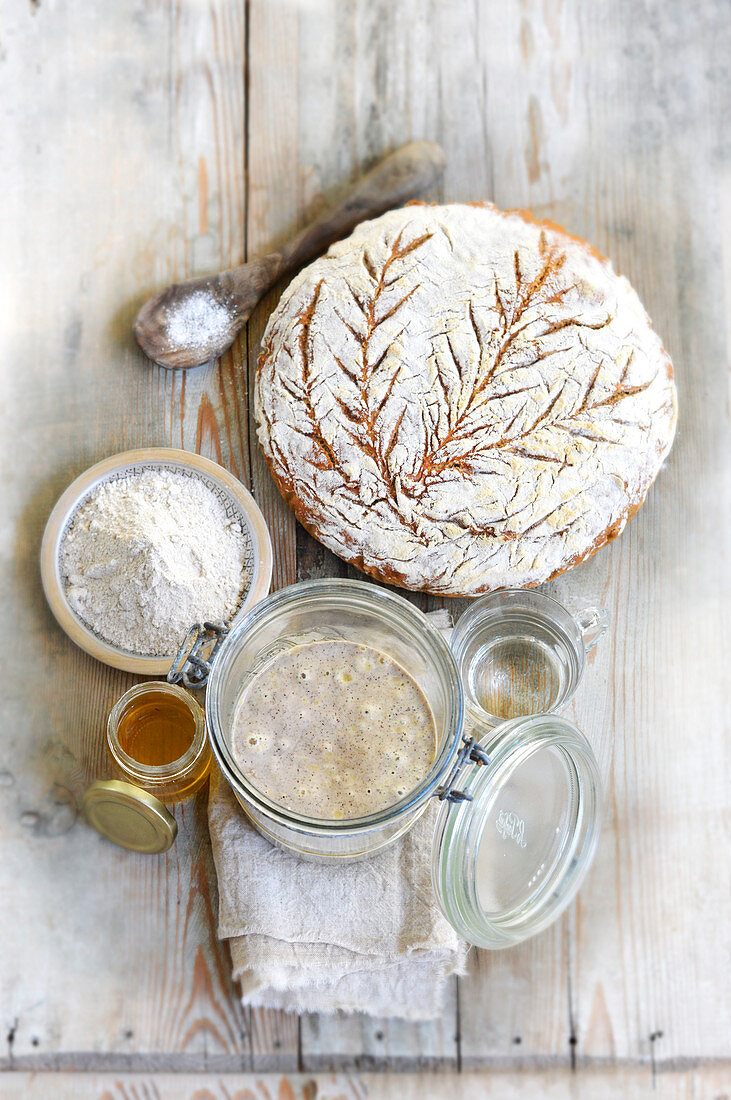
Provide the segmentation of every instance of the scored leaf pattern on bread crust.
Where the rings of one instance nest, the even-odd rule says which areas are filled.
[[[641,434],[650,435],[651,404],[645,400],[624,415],[625,402],[650,390],[665,365],[664,404],[651,399],[667,420],[674,420],[674,398],[668,394],[667,360],[661,348],[650,373],[647,355],[637,369],[638,335],[626,321],[614,325],[619,297],[593,291],[560,234],[537,233],[531,250],[521,241],[489,278],[482,277],[469,296],[425,317],[425,294],[434,302],[435,249],[453,246],[448,225],[426,226],[422,217],[371,243],[366,241],[349,257],[351,278],[329,274],[337,254],[312,266],[320,269],[283,330],[270,322],[260,362],[271,385],[280,386],[292,403],[286,414],[286,430],[307,440],[307,448],[282,446],[269,401],[258,401],[262,445],[289,499],[305,501],[320,525],[332,520],[336,529],[328,544],[367,545],[370,522],[377,530],[400,529],[415,549],[443,544],[448,523],[457,539],[461,533],[509,544],[526,536],[561,537],[588,523],[595,504],[583,501],[587,487],[575,470],[592,457],[599,465],[611,450],[631,451]],[[632,458],[606,464],[616,484],[631,484],[620,471]],[[423,359],[412,350],[425,324],[432,325]],[[489,522],[485,519],[490,477],[499,485]],[[531,478],[540,484],[546,507],[524,490]],[[506,479],[515,481],[509,499],[503,490]],[[610,271],[605,277],[610,289],[619,281]],[[454,487],[465,486],[464,502]],[[314,474],[302,470],[302,457]]]
[[[527,449],[528,438],[540,429],[550,426],[557,430],[580,435],[594,442],[612,443],[611,439],[570,426],[572,421],[597,409],[643,391],[651,384],[651,380],[635,387],[624,385],[632,356],[627,361],[620,379],[611,394],[600,401],[588,404],[602,365],[597,366],[579,405],[568,415],[551,417],[563,394],[563,385],[528,426],[513,435],[511,430],[519,414],[512,416],[499,439],[481,444],[478,437],[486,431],[484,423],[472,421],[483,404],[491,400],[515,396],[521,389],[504,391],[491,397],[490,386],[520,334],[531,330],[531,337],[535,344],[535,354],[518,368],[523,371],[536,367],[540,362],[561,350],[546,348],[540,342],[557,333],[572,328],[577,334],[583,329],[599,330],[611,322],[611,316],[594,323],[570,316],[541,324],[541,317],[525,319],[526,311],[541,304],[548,307],[562,303],[575,288],[573,284],[549,290],[549,277],[558,273],[565,263],[566,254],[555,249],[549,250],[543,233],[539,245],[543,262],[537,275],[527,284],[522,272],[519,253],[514,251],[515,288],[512,302],[506,303],[495,278],[494,285],[495,309],[498,315],[497,350],[491,355],[476,320],[472,300],[468,304],[468,315],[478,348],[478,355],[485,368],[482,374],[477,376],[465,408],[458,417],[455,425],[433,450],[423,456],[417,476],[427,484],[450,467],[468,475],[474,471],[474,464],[470,459],[491,449],[506,451],[534,461],[562,462],[560,458]],[[449,446],[467,442],[471,448],[466,456],[449,454]],[[447,335],[446,342],[458,374],[462,378],[463,368]],[[438,366],[437,375],[445,395],[447,391]],[[525,441],[523,446],[517,447],[518,441]]]
[[[402,486],[405,495],[420,498],[447,469],[472,475],[476,457],[492,449],[535,461],[562,463],[562,459],[530,449],[529,440],[538,430],[548,427],[598,443],[614,444],[612,440],[574,425],[575,420],[645,390],[653,380],[632,387],[626,384],[631,354],[613,391],[600,400],[590,401],[603,364],[597,364],[582,397],[572,412],[551,418],[564,390],[563,384],[529,426],[511,435],[518,413],[513,416],[498,439],[481,443],[486,424],[476,418],[486,402],[517,395],[521,390],[505,390],[491,397],[490,390],[519,335],[530,330],[536,353],[518,368],[524,372],[562,349],[545,347],[541,342],[563,330],[601,329],[612,320],[609,316],[598,322],[583,321],[574,316],[543,322],[541,316],[525,318],[529,309],[560,305],[576,287],[572,284],[557,287],[550,281],[566,263],[566,252],[548,248],[544,234],[540,235],[541,269],[529,282],[523,274],[518,250],[514,252],[515,283],[511,302],[494,281],[494,310],[500,318],[492,339],[497,346],[492,353],[477,322],[472,300],[468,304],[468,313],[478,350],[480,364],[464,408],[449,431],[422,454],[416,475]],[[350,403],[335,393],[335,400],[344,417],[342,429],[354,445],[375,465],[383,483],[384,499],[395,516],[418,534],[417,526],[400,509],[394,476],[389,463],[407,408],[406,404],[383,442],[376,426],[393,390],[401,365],[397,365],[380,400],[372,399],[370,383],[403,328],[373,362],[369,359],[373,334],[386,321],[393,318],[419,288],[418,282],[380,316],[377,307],[395,264],[412,253],[433,236],[428,232],[403,245],[403,233],[399,233],[378,273],[365,250],[362,261],[373,283],[372,293],[363,300],[348,286],[350,295],[364,321],[364,330],[340,317],[360,347],[360,363],[348,364],[332,352],[337,367],[353,384],[357,401]],[[337,444],[326,439],[314,405],[310,332],[323,285],[321,279],[300,318],[299,347],[303,380],[299,392],[289,390],[292,397],[302,402],[308,421],[308,433],[314,445],[313,466],[332,469],[342,477],[345,491],[357,495],[358,481],[350,476],[337,456]],[[449,402],[451,384],[435,355],[437,381],[445,402]],[[446,342],[458,377],[461,381],[465,371],[447,333]],[[515,539],[517,531],[490,529],[493,537]],[[460,445],[470,449],[460,454]]]
[[[333,358],[338,368],[353,384],[357,401],[352,405],[335,393],[334,398],[345,419],[343,430],[350,439],[376,467],[383,483],[383,502],[400,523],[406,526],[420,542],[425,540],[416,523],[403,513],[399,507],[396,487],[389,468],[389,457],[397,439],[405,410],[401,413],[384,447],[375,428],[390,395],[400,367],[395,370],[383,396],[377,403],[371,402],[370,383],[374,373],[383,363],[390,344],[374,363],[369,359],[372,338],[377,329],[396,314],[419,287],[415,285],[396,303],[379,316],[378,304],[384,291],[390,284],[388,277],[393,265],[413,252],[430,238],[432,234],[426,234],[402,246],[400,233],[392,246],[378,276],[366,253],[363,254],[363,263],[374,284],[373,291],[366,301],[361,301],[353,290],[349,288],[352,299],[364,321],[364,330],[360,330],[342,317],[342,322],[349,330],[360,347],[359,364],[347,364],[332,352]],[[338,457],[336,447],[326,439],[316,411],[313,397],[312,358],[310,346],[310,331],[322,288],[322,279],[316,286],[313,295],[299,317],[299,346],[302,381],[300,389],[296,392],[284,382],[284,387],[296,401],[301,401],[309,425],[303,433],[309,435],[315,448],[311,462],[319,469],[330,468],[343,479],[343,491],[353,497],[358,497],[358,480],[349,474]],[[266,348],[264,359],[271,353],[271,348]]]

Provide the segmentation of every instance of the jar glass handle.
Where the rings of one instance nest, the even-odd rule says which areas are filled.
[[[590,607],[585,609],[575,617],[580,630],[586,652],[591,651],[596,645],[607,630],[609,622],[609,616],[605,609],[594,607]]]

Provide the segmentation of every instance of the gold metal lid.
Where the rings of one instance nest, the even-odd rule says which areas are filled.
[[[121,847],[146,854],[160,853],[169,850],[178,834],[176,821],[165,805],[150,793],[132,784],[116,780],[96,780],[86,789],[82,798],[82,809],[89,824],[105,837]]]

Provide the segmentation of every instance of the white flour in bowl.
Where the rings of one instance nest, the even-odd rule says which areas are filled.
[[[240,523],[227,517],[223,503],[208,486],[195,477],[162,469],[149,469],[100,484],[78,510],[61,545],[60,560],[66,595],[73,610],[105,642],[143,656],[165,656],[174,654],[191,624],[205,620],[228,620],[235,613],[248,580],[245,568],[246,539]]]

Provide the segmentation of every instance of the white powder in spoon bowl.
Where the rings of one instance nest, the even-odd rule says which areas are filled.
[[[203,350],[208,351],[212,345],[219,344],[231,335],[232,316],[227,306],[217,300],[208,291],[197,291],[165,308],[165,319],[169,349]]]
[[[240,522],[230,519],[220,498],[198,478],[164,469],[148,469],[99,484],[77,510],[60,548],[60,562],[68,603],[87,626],[109,644],[142,656],[173,656],[189,627],[200,620],[227,620],[236,612],[248,582],[244,563],[248,543]]]

